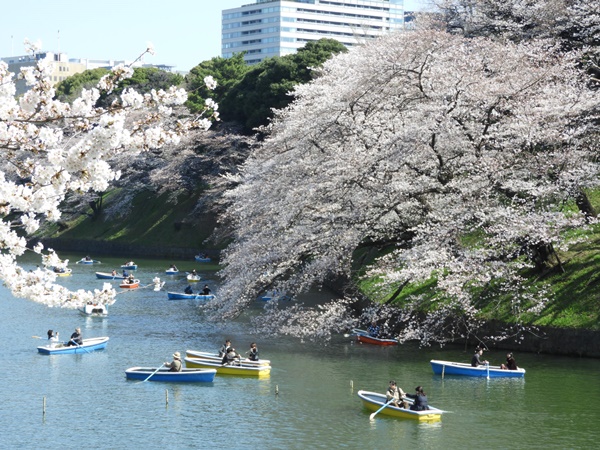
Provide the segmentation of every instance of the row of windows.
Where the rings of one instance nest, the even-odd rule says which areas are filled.
[[[307,23],[325,25],[329,25],[337,27],[352,27],[354,28],[358,26],[362,28],[376,29],[380,30],[384,27],[379,26],[360,24],[345,23],[328,21],[305,19],[298,18],[294,21],[300,23]]]
[[[300,13],[318,14],[325,15],[332,15],[342,17],[357,18],[367,20],[385,20],[385,17],[380,15],[378,16],[359,14],[345,13],[341,12],[318,10],[313,10],[301,8],[297,8],[297,12]]]

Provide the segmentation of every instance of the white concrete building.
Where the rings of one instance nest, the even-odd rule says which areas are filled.
[[[255,0],[257,2],[222,11],[222,56],[227,59],[235,53],[246,52],[244,58],[247,63],[254,64],[268,57],[281,56],[294,53],[308,42],[326,38],[336,39],[348,47],[390,32],[403,29],[404,21],[404,11],[403,0],[287,0],[283,1],[263,0]]]

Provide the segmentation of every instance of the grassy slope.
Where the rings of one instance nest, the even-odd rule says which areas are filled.
[[[186,197],[180,196],[176,204],[167,201],[167,195],[156,196],[147,190],[133,197],[131,204],[131,212],[127,215],[109,220],[102,217],[95,220],[86,215],[82,215],[66,223],[66,229],[60,229],[55,225],[44,230],[44,237],[75,239],[86,239],[126,243],[149,247],[176,247],[200,249],[211,247],[203,241],[211,235],[215,225],[215,220],[211,215],[196,217],[191,221],[189,214],[195,207],[199,193]],[[118,197],[120,192],[116,190],[104,195],[104,208],[109,208],[112,201]]]

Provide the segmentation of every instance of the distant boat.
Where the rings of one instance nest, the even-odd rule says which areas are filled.
[[[133,367],[126,370],[126,379],[145,380],[157,382],[213,382],[217,371],[213,369],[196,369],[184,368],[179,372],[172,372],[167,368],[161,368],[159,369],[147,367]]]
[[[96,272],[96,277],[99,279],[105,279],[122,280],[126,277],[123,276],[118,274],[114,274],[105,272]]]
[[[55,267],[50,270],[51,271],[52,271],[55,275],[60,277],[64,277],[72,275],[72,269],[70,268],[59,268]]]
[[[109,337],[96,337],[98,338],[83,339],[82,344],[69,346],[62,344],[50,344],[37,347],[38,352],[46,355],[65,354],[76,354],[88,353],[92,351],[104,349],[106,347]]]
[[[120,288],[127,289],[135,289],[139,287],[140,281],[139,279],[135,279],[131,281],[132,282],[126,281],[122,282],[119,286]]]
[[[502,369],[498,366],[490,366],[482,365],[474,367],[469,364],[465,363],[452,362],[439,360],[431,360],[430,362],[434,374],[443,375],[459,375],[464,376],[492,378],[503,377],[520,378],[524,377],[526,371],[522,368],[518,368],[517,370],[510,370]]]
[[[374,337],[370,335],[368,331],[363,330],[359,329],[354,329],[353,331],[356,335],[358,341],[362,343],[366,343],[375,345],[386,346],[398,345],[399,343],[397,339],[386,338]]]
[[[86,258],[82,258],[82,259],[76,262],[76,264],[82,264],[87,265],[98,264],[102,262],[100,261]]]
[[[195,261],[198,262],[210,262],[211,260],[212,259],[203,255],[195,255]]]
[[[187,299],[198,300],[210,300],[216,297],[212,294],[207,295],[201,294],[190,294],[174,292],[167,292],[169,301],[170,300],[183,300]]]
[[[175,268],[176,269],[170,268],[165,271],[166,276],[167,275],[175,275],[179,273],[179,270]]]
[[[128,270],[137,270],[138,265],[132,262],[130,262],[126,264],[120,266],[121,269]]]
[[[197,282],[201,280],[201,279],[200,275],[196,274],[191,274],[191,273],[187,275],[187,280],[190,282]]]
[[[108,312],[105,304],[98,304],[86,303],[83,308],[79,308],[80,313],[85,316],[92,317],[108,317]]]
[[[357,394],[362,401],[365,408],[371,411],[380,411],[379,414],[394,417],[411,419],[421,421],[435,422],[441,420],[441,416],[445,411],[429,406],[429,410],[417,411],[396,407],[391,404],[382,409],[380,408],[387,403],[386,395],[368,391],[359,390]],[[414,401],[409,398],[403,398],[411,405]]]

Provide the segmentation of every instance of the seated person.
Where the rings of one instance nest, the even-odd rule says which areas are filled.
[[[230,347],[229,350],[223,358],[222,363],[222,364],[233,365],[236,358],[240,359],[240,356],[238,355],[233,347]]]
[[[205,295],[210,295],[211,291],[209,287],[207,286],[209,285],[205,285],[202,291],[202,294]]]
[[[501,369],[506,370],[518,370],[518,368],[515,360],[512,353],[508,353],[506,359],[506,364],[501,364]]]
[[[379,337],[380,331],[380,327],[378,326],[377,325],[376,321],[372,321],[371,325],[369,326],[368,331],[370,337]]]
[[[413,405],[410,406],[410,409],[416,411],[422,411],[429,410],[427,397],[423,390],[422,386],[417,386],[415,395],[406,394],[407,397],[414,399]]]
[[[248,352],[248,359],[250,359],[252,361],[258,361],[259,358],[258,357],[259,353],[257,348],[257,344],[253,342],[254,343],[251,343],[250,349]]]
[[[182,364],[180,358],[180,353],[176,351],[173,355],[173,361],[169,363],[170,362],[165,362],[164,365],[169,368],[170,373],[171,372],[181,372],[182,368]]]
[[[189,295],[193,294],[193,289],[192,291],[191,285],[189,285],[185,288],[184,292],[185,294],[189,294]]]
[[[386,392],[386,402],[390,403],[399,408],[408,408],[408,402],[401,399],[406,396],[406,395],[402,389],[398,387],[395,381],[392,380],[389,382],[389,386]]]
[[[67,346],[78,346],[83,344],[83,341],[80,328],[78,326],[75,331],[71,336],[69,342],[68,340]]]
[[[481,356],[483,355],[483,348],[478,347],[475,352],[472,358],[471,362],[471,366],[473,367],[477,367],[481,365],[484,365],[489,364],[487,360],[481,360]]]

